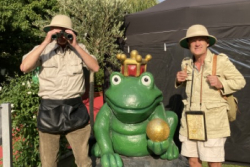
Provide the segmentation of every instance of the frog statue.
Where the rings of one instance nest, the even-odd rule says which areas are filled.
[[[110,86],[105,93],[105,101],[106,101],[98,113],[95,120],[94,129],[95,137],[97,142],[92,149],[92,153],[97,157],[101,157],[101,165],[104,167],[117,167],[124,166],[120,155],[131,157],[145,156],[150,155],[156,155],[163,159],[172,160],[178,158],[179,154],[178,148],[174,143],[173,138],[178,121],[177,115],[171,111],[166,111],[162,102],[163,98],[162,92],[157,88],[154,82],[154,78],[152,74],[146,71],[145,73],[147,61],[152,57],[147,55],[146,59],[141,59],[141,58],[137,51],[131,51],[131,59],[127,59],[125,55],[117,55],[117,58],[123,63],[121,73],[117,72],[113,72],[110,77]],[[168,126],[170,132],[167,138],[163,140],[151,140],[146,133],[147,125],[153,120],[159,118],[164,121]]]

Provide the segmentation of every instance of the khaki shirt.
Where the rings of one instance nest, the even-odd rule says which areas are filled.
[[[36,66],[40,66],[39,81],[39,91],[38,95],[44,99],[65,99],[79,97],[85,92],[85,80],[84,76],[83,67],[87,67],[86,66],[81,57],[71,46],[67,46],[64,51],[55,43],[57,42],[52,42],[45,48],[38,61]],[[86,48],[83,44],[78,44],[85,52],[89,53]],[[95,58],[92,54],[91,56]]]
[[[187,68],[188,77],[186,78],[186,82],[181,85],[186,87],[186,91],[187,99],[183,100],[184,106],[181,121],[180,134],[187,137],[187,127],[185,115],[185,111],[204,111],[206,120],[207,138],[217,138],[230,136],[230,130],[228,118],[227,114],[228,106],[227,102],[222,97],[219,91],[215,88],[210,86],[206,80],[207,75],[212,75],[213,58],[213,54],[207,49],[207,54],[205,60],[203,70],[198,71],[195,67],[194,70],[194,74],[192,94],[192,98],[190,100],[191,92],[192,77],[193,65],[193,59],[184,59],[182,62],[182,70]],[[244,78],[240,72],[238,71],[225,54],[219,54],[217,58],[217,65],[216,74],[221,82],[223,86],[223,91],[221,91],[223,95],[230,94],[235,92],[243,88],[246,83]],[[191,100],[191,106],[189,105]]]

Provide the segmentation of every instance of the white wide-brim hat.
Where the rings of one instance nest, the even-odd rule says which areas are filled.
[[[53,17],[51,23],[43,28],[43,29],[46,33],[51,30],[49,29],[52,27],[60,27],[72,30],[77,36],[77,30],[76,32],[73,28],[71,19],[68,16],[64,15],[57,15]]]
[[[188,40],[188,38],[195,37],[204,36],[209,38],[209,47],[215,44],[217,41],[216,37],[215,37],[211,35],[209,35],[208,31],[205,26],[197,24],[198,25],[194,25],[190,27],[189,27],[186,33],[186,37],[182,38],[179,42],[179,43],[181,47],[189,49]]]

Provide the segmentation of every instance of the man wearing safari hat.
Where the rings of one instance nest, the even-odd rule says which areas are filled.
[[[222,162],[224,161],[224,145],[227,137],[230,136],[230,130],[227,112],[229,106],[226,101],[222,96],[233,93],[241,89],[245,86],[245,80],[241,73],[240,73],[230,61],[227,55],[223,54],[217,55],[216,71],[216,75],[212,75],[213,60],[214,55],[208,48],[215,44],[217,40],[214,36],[210,35],[207,30],[203,25],[194,25],[189,27],[186,33],[186,37],[182,38],[179,43],[182,48],[189,49],[193,56],[192,58],[186,58],[183,60],[181,65],[182,71],[177,72],[176,79],[176,87],[183,86],[186,88],[187,99],[183,100],[184,106],[181,121],[180,133],[179,138],[182,143],[182,147],[181,154],[189,158],[189,163],[191,167],[202,167],[202,161],[208,162],[209,167],[220,167]],[[203,118],[206,121],[202,124]],[[193,128],[193,132],[189,130]]]
[[[89,54],[86,48],[83,44],[77,42],[77,32],[73,29],[71,19],[65,15],[56,15],[52,20],[50,24],[44,27],[44,30],[47,34],[43,42],[39,45],[34,47],[29,53],[24,56],[20,69],[26,73],[31,71],[37,67],[40,67],[39,78],[39,95],[41,99],[37,121],[39,133],[40,151],[40,156],[42,164],[42,167],[57,167],[57,155],[59,148],[59,141],[61,134],[65,135],[73,151],[75,162],[78,167],[88,167],[92,166],[91,160],[88,156],[88,140],[90,136],[91,128],[89,124],[89,116],[86,108],[82,101],[81,97],[85,90],[83,67],[85,66],[90,70],[97,72],[99,68],[98,62],[94,56]]]

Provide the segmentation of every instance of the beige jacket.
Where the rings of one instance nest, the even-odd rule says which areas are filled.
[[[227,111],[229,107],[226,101],[222,97],[219,91],[207,83],[206,78],[208,75],[212,75],[213,55],[208,48],[204,64],[203,75],[202,70],[198,71],[198,70],[194,68],[193,92],[192,90],[191,108],[190,105],[191,85],[192,81],[193,59],[184,59],[181,66],[183,71],[186,67],[188,76],[185,82],[181,86],[186,86],[186,91],[187,99],[183,100],[184,106],[181,121],[180,135],[187,136],[187,126],[185,116],[185,111],[199,111],[201,110],[205,112],[206,123],[207,135],[208,138],[217,138],[230,136],[230,130],[228,118]],[[244,78],[240,72],[238,71],[225,54],[219,54],[217,58],[217,65],[216,74],[221,82],[224,88],[225,89],[221,91],[223,95],[234,93],[234,92],[243,88],[246,83]],[[201,88],[201,81],[202,83],[202,94],[200,94]]]

